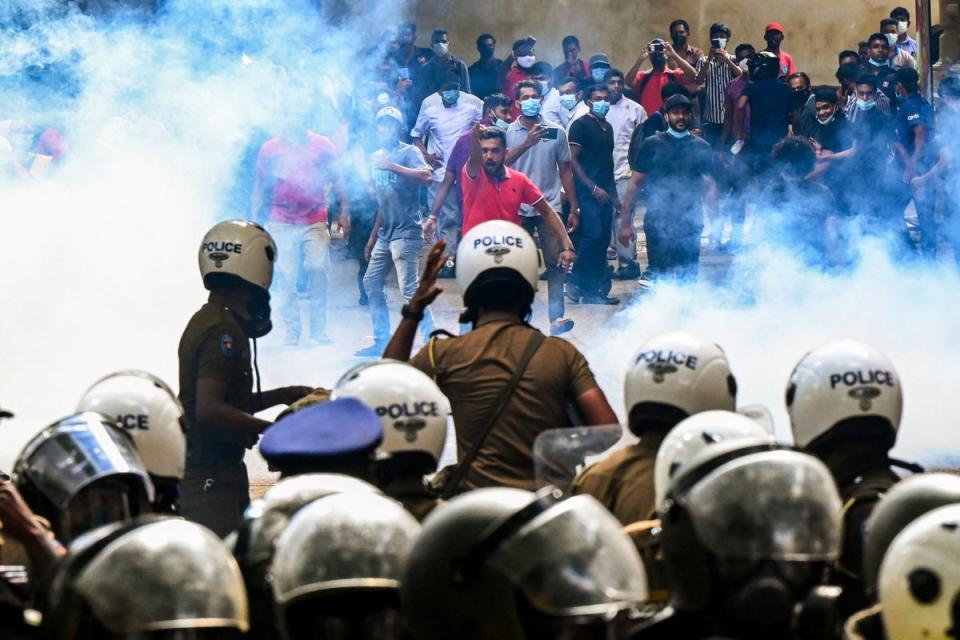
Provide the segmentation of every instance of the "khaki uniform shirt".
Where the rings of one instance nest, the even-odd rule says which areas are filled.
[[[530,490],[535,488],[532,454],[534,440],[541,431],[569,426],[566,405],[584,393],[598,386],[584,356],[570,342],[549,336],[534,355],[495,427],[490,431],[468,473],[464,483],[467,488],[506,486]],[[428,346],[421,350],[411,361],[414,366],[432,376],[451,403],[456,427],[458,455],[462,459],[476,440],[493,405],[510,380],[534,330],[513,314],[497,312],[483,315],[474,331],[460,337],[434,341],[435,367],[431,366]]]
[[[188,446],[188,458],[209,457],[225,461],[241,461],[246,447],[250,445],[241,434],[232,434],[224,430],[201,430],[196,420],[197,382],[201,378],[221,381],[227,385],[226,402],[242,411],[251,412],[253,405],[251,357],[248,338],[237,313],[222,305],[208,302],[192,317],[183,334],[178,348],[179,364],[179,396],[184,408],[188,424],[187,440]]]
[[[588,494],[594,497],[618,518],[624,526],[655,517],[654,469],[656,457],[662,438],[649,435],[636,444],[618,450],[584,470],[575,481],[572,489],[574,494]]]

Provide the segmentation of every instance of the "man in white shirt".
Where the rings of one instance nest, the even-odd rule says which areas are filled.
[[[475,96],[461,91],[459,81],[451,77],[442,84],[439,91],[428,96],[422,102],[415,126],[411,132],[412,143],[424,154],[424,158],[433,170],[433,180],[428,190],[428,200],[431,207],[444,177],[446,162],[459,137],[468,131],[481,119],[483,102]],[[449,254],[455,256],[461,228],[461,216],[455,193],[451,191],[440,209],[438,237],[446,241]],[[448,272],[442,275],[450,278],[453,274]]]
[[[619,69],[611,69],[606,73],[605,81],[608,91],[610,107],[606,120],[613,126],[614,144],[613,158],[614,162],[614,174],[619,200],[623,202],[631,175],[628,159],[628,153],[631,139],[634,133],[648,118],[643,106],[624,96],[625,76]],[[640,277],[640,270],[637,260],[636,245],[624,246],[618,241],[618,233],[613,233],[612,238],[612,245],[616,248],[619,266],[613,277],[617,279],[635,279]],[[634,212],[623,212],[632,219]]]
[[[544,99],[542,115],[546,120],[559,123],[564,129],[568,129],[575,109],[581,104],[581,92],[578,81],[572,77],[562,78],[559,85],[549,92]]]

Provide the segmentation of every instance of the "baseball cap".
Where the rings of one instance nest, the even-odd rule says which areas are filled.
[[[778,31],[782,34],[786,33],[783,26],[778,23],[769,23],[765,29],[765,33],[771,31],[771,30]]]
[[[687,96],[681,94],[677,94],[669,97],[664,103],[664,112],[668,111],[672,108],[678,106],[685,106],[692,109],[692,103]]]
[[[589,65],[592,67],[599,65],[605,65],[610,68],[611,64],[609,58],[606,53],[597,53],[590,57]]]
[[[391,106],[387,106],[379,110],[376,115],[376,119],[378,120],[382,118],[389,118],[394,120],[402,126],[404,122],[401,112],[395,107]]]

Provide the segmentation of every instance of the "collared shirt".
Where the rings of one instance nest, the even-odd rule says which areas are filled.
[[[903,99],[896,115],[896,127],[898,140],[906,149],[909,154],[913,154],[915,146],[914,133],[915,128],[922,125],[927,128],[927,144],[922,153],[924,157],[920,159],[925,169],[930,161],[935,159],[932,142],[934,138],[933,126],[934,120],[933,108],[919,93],[910,95]]]
[[[543,199],[543,194],[531,180],[521,172],[504,166],[502,176],[498,178],[490,178],[481,166],[477,178],[470,178],[465,165],[461,172],[461,180],[464,201],[463,212],[463,235],[467,234],[473,227],[483,222],[494,220],[505,220],[520,225],[519,211],[522,204],[532,205]]]
[[[734,118],[737,101],[749,84],[745,74],[730,82],[724,93],[724,110],[725,118]],[[750,105],[748,104],[745,110],[743,124],[743,130],[744,134],[749,135],[750,131]],[[731,126],[731,132],[733,131]]]
[[[561,211],[561,196],[560,165],[572,161],[566,131],[556,123],[542,117],[537,120],[542,126],[558,128],[557,139],[544,139],[523,153],[513,164],[513,168],[523,173],[538,187],[549,204],[556,211]],[[522,144],[527,139],[529,132],[518,117],[508,128],[506,134],[508,148],[514,148]],[[540,215],[527,204],[521,207],[521,216],[534,216]]]
[[[545,120],[559,123],[565,129],[568,127],[572,111],[565,108],[560,102],[560,92],[555,88],[551,88],[543,100],[541,115]]]
[[[895,56],[891,60],[891,67],[896,70],[902,68],[917,69],[917,62],[913,55],[898,46]]]
[[[498,92],[498,70],[502,60],[495,58],[488,60],[477,60],[468,68],[472,93],[482,100],[489,95]]]
[[[543,431],[569,425],[565,405],[598,386],[585,358],[569,341],[548,336],[530,362],[497,423],[484,441],[465,479],[467,488],[505,486],[534,490],[533,445],[536,438]],[[462,336],[434,341],[435,366],[431,365],[428,347],[424,348],[411,359],[412,365],[435,378],[437,385],[450,401],[456,428],[458,455],[462,458],[476,441],[490,408],[506,387],[535,329],[525,324],[514,314],[498,312],[483,315],[474,330]]]
[[[706,59],[702,50],[687,43],[686,48],[677,52],[695,71],[698,75]],[[685,88],[692,96],[702,90],[703,86],[698,84],[694,81],[687,82],[681,75],[681,82]],[[667,68],[673,70],[679,70],[679,66],[675,60],[667,58]]]
[[[647,119],[647,113],[638,103],[624,96],[616,103],[612,103],[605,119],[613,126],[614,144],[613,156],[614,164],[614,176],[617,181],[629,179],[631,172],[628,159],[628,152],[631,139],[634,133]]]
[[[441,57],[436,55],[420,68],[416,80],[423,95],[438,91],[449,76],[454,74],[459,80],[461,91],[467,93],[471,92],[470,76],[466,64],[459,58],[449,55]]]
[[[734,78],[730,65],[723,61],[712,58],[707,62],[707,73],[705,81],[706,97],[704,117],[704,121],[713,124],[722,125],[724,121],[725,109],[725,91]],[[728,56],[732,61],[734,56]]]
[[[450,107],[445,106],[440,95],[436,92],[427,97],[422,103],[416,123],[410,135],[414,138],[427,139],[426,149],[440,160],[441,166],[433,171],[433,181],[442,181],[445,173],[445,163],[459,137],[468,131],[482,116],[482,101],[471,94],[461,91],[459,101]]]
[[[471,139],[472,131],[468,131],[459,137],[449,155],[446,165],[446,172],[451,173],[454,177],[454,181],[457,186],[456,190],[458,202],[458,206],[462,212],[463,204],[463,198],[462,183],[460,177],[463,168],[469,160]],[[482,118],[479,122],[484,125],[491,126],[494,124],[487,118]]]
[[[898,46],[901,50],[906,52],[915,58],[918,56],[919,50],[919,46],[917,41],[908,35],[903,41],[898,41]]]

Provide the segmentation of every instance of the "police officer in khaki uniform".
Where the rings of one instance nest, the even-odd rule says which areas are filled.
[[[616,417],[583,356],[572,344],[558,338],[546,337],[526,323],[537,287],[539,262],[536,246],[528,233],[513,223],[497,220],[476,225],[462,240],[457,251],[457,281],[466,308],[460,321],[474,325],[467,335],[440,340],[436,334],[410,363],[431,376],[450,401],[456,426],[459,465],[453,473],[452,490],[505,486],[529,490],[535,488],[532,454],[534,440],[541,431],[569,425],[568,406],[573,403],[587,425],[616,423]],[[423,310],[441,293],[435,282],[443,261],[443,241],[432,249],[418,291],[402,309],[403,318],[383,356],[400,360],[408,359]]]
[[[736,384],[731,372],[728,360],[719,346],[687,332],[674,332],[657,336],[643,345],[633,359],[625,380],[624,393],[630,431],[641,439],[637,443],[619,450],[588,468],[576,479],[573,489],[574,494],[586,493],[594,496],[626,525],[654,517],[654,473],[656,457],[661,444],[669,431],[688,416],[708,410],[734,411],[736,401]]]
[[[178,350],[180,395],[188,423],[186,468],[180,504],[182,515],[224,536],[235,528],[249,502],[248,476],[243,459],[245,450],[256,444],[259,434],[271,423],[254,417],[255,413],[272,406],[293,403],[310,392],[308,387],[287,387],[261,392],[254,393],[249,342],[267,334],[271,330],[269,296],[277,248],[269,234],[259,225],[243,221],[227,221],[215,225],[204,238],[199,253],[199,264],[204,285],[210,292],[208,302],[192,317],[183,334]]]

